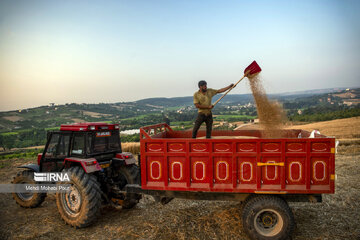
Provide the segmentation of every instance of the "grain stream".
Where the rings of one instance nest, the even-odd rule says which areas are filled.
[[[283,110],[281,106],[278,102],[269,100],[263,87],[260,79],[258,74],[248,77],[250,85],[251,90],[256,104],[257,112],[261,127],[263,129],[263,133],[262,137],[267,138],[282,138],[282,131],[284,127],[284,123],[286,122],[286,117]]]

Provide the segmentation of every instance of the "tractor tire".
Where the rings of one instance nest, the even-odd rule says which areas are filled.
[[[13,198],[16,202],[16,203],[22,207],[27,208],[34,208],[40,206],[43,201],[44,201],[46,197],[46,193],[42,193],[35,192],[31,193],[12,193]],[[13,179],[11,183],[14,184],[36,184],[35,180],[34,179],[34,172],[30,170],[24,170],[26,171],[18,172],[17,174]]]
[[[247,201],[245,203],[242,215],[242,219],[243,225],[245,231],[251,239],[268,240],[275,240],[286,239],[290,238],[295,226],[294,218],[291,210],[286,201],[279,197],[270,195],[268,196],[258,196],[252,197]]]
[[[56,194],[56,201],[59,212],[63,220],[68,224],[76,228],[81,228],[86,227],[93,223],[96,218],[100,212],[99,212],[101,205],[101,192],[100,185],[97,180],[97,178],[93,175],[85,173],[81,167],[76,166],[63,171],[69,174],[70,182],[61,182],[60,184],[71,184],[71,190],[67,192],[60,192]]]
[[[121,179],[121,183],[119,187],[122,191],[123,190],[126,184],[140,184],[140,173],[139,169],[137,165],[131,165],[127,166],[124,166],[120,167],[119,171]],[[136,206],[136,205],[141,198],[141,194],[130,193],[126,193],[123,200],[122,204],[122,208],[125,209],[130,209]]]

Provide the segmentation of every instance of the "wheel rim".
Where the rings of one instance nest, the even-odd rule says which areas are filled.
[[[28,201],[31,200],[34,194],[32,193],[17,193],[17,195],[20,199],[24,201]]]
[[[80,212],[80,210],[82,202],[81,193],[77,187],[76,185],[72,185],[69,192],[68,190],[67,192],[61,194],[61,202],[64,209],[67,214],[73,217],[76,217]]]
[[[20,193],[16,193],[19,198],[24,201],[27,201],[31,200],[34,194],[35,193],[29,192],[18,192]],[[19,183],[17,184],[29,184],[29,182],[23,181]]]
[[[283,219],[278,211],[271,209],[263,209],[256,214],[254,220],[254,226],[257,232],[262,235],[267,237],[271,237],[276,235],[280,233],[283,228],[284,224],[284,223]]]

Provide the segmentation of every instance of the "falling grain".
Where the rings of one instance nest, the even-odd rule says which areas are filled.
[[[260,123],[261,127],[263,128],[264,132],[262,137],[269,138],[278,138],[282,137],[282,130],[284,126],[284,123],[286,120],[283,109],[278,102],[269,100],[259,78],[259,73],[254,75],[248,76],[252,93],[256,104],[258,116]]]

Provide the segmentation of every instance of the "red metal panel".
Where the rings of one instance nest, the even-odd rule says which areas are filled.
[[[168,143],[167,144],[167,151],[171,153],[184,153],[186,149],[185,142],[170,142]]]
[[[236,148],[236,143],[234,142],[232,142],[232,154],[231,158],[232,168],[232,188],[235,189],[236,189],[238,183],[237,170],[237,165]]]
[[[199,142],[190,142],[190,152],[201,153],[208,153],[209,151],[209,143]]]
[[[261,175],[262,173],[262,182],[265,186],[265,184],[276,185],[280,184],[280,175],[281,167],[279,166],[264,166],[263,165]],[[281,162],[281,161],[280,157],[274,157],[266,156],[268,157],[263,157],[262,160],[263,163],[277,163]]]
[[[309,141],[307,141],[306,146],[306,154],[305,171],[305,176],[306,190],[309,191],[310,191],[311,181],[311,168],[310,159],[311,148],[310,150],[311,142]]]
[[[261,189],[262,182],[261,177],[262,176],[261,173],[262,167],[257,167],[257,164],[256,166],[256,188],[254,189],[258,190]],[[256,160],[256,164],[260,162],[261,162],[261,142],[259,141],[257,141],[257,145],[256,150],[257,148]]]
[[[332,193],[336,192],[335,191],[335,139],[331,141],[331,149],[330,166],[329,170],[330,174],[330,188]]]
[[[188,177],[187,172],[189,171],[186,162],[186,158],[183,156],[169,156],[168,159],[168,170],[169,186],[182,188],[186,188],[187,186],[186,185]]]
[[[186,163],[187,170],[185,174],[186,178],[187,178],[186,181],[187,179],[186,185],[187,189],[189,189],[191,184],[191,170],[190,172],[191,166],[191,162],[189,161],[190,157],[190,145],[189,141],[186,141],[186,151],[185,153],[186,161],[185,165]]]
[[[286,180],[285,167],[281,167],[280,170],[280,179],[281,189],[284,190],[285,190],[286,186]],[[280,162],[284,164],[286,163],[286,143],[283,139],[281,142],[281,158]]]
[[[287,157],[286,160],[285,170],[286,174],[286,181],[287,185],[305,185],[305,162],[306,158],[304,157]]]
[[[149,185],[156,187],[162,187],[166,184],[164,184],[165,180],[164,175],[164,157],[158,156],[150,156],[146,158],[146,170],[147,168],[146,177],[146,183]]]
[[[328,142],[312,142],[311,145],[311,151],[314,152],[330,152],[330,146]]]
[[[263,142],[265,143],[261,143],[261,151],[264,152],[269,152],[273,153],[276,152],[280,152],[281,150],[281,143],[279,142]]]
[[[223,142],[225,143],[214,143],[213,146],[213,152],[221,153],[224,152],[232,152],[232,144],[231,142],[227,143]]]
[[[256,142],[240,142],[235,146],[237,146],[236,150],[238,151],[236,152],[247,153],[251,153],[249,152],[255,153],[257,150],[257,146]]]
[[[156,153],[160,152],[164,152],[163,143],[164,142],[148,142],[150,143],[146,143],[146,152],[154,152]]]
[[[329,157],[315,157],[311,158],[311,178],[312,184],[319,185],[328,185],[329,183]]]
[[[302,153],[306,151],[306,143],[304,142],[287,142],[286,145],[286,152],[297,153]]]
[[[191,168],[190,173],[191,171],[191,177],[192,183],[209,183],[210,181],[209,170],[208,172],[209,164],[209,158],[207,157],[191,157],[191,161],[190,159],[191,164]]]
[[[240,185],[245,184],[255,184],[256,182],[256,168],[257,170],[256,161],[256,157],[249,157],[245,156],[247,157],[239,157],[238,160],[238,170],[237,168],[238,176],[238,180],[240,184]]]
[[[213,160],[214,166],[213,164],[214,174],[214,183],[219,184],[231,184],[232,182],[232,158],[230,157],[214,157],[214,162]]]

